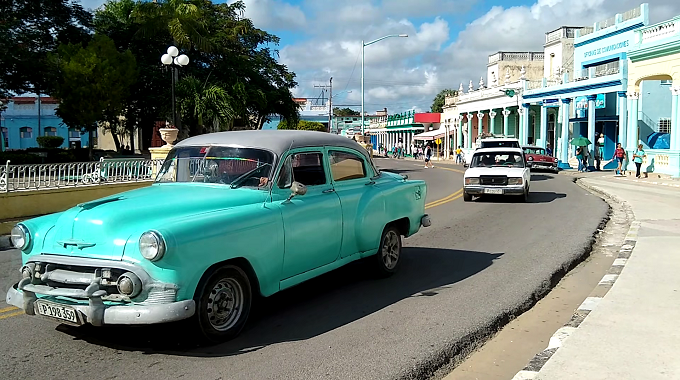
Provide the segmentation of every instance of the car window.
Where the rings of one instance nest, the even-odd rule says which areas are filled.
[[[294,180],[306,186],[315,186],[322,185],[327,183],[325,170],[323,163],[323,154],[319,152],[303,152],[299,153],[295,153],[287,157],[283,164],[277,184],[279,188],[286,188],[291,186]]]
[[[516,141],[483,141],[481,145],[482,148],[506,148],[510,147],[515,148],[519,148],[519,143]]]
[[[335,151],[329,151],[329,157],[331,172],[334,181],[340,181],[363,178],[366,177],[366,168],[362,159],[355,154],[347,152]]]
[[[525,148],[523,149],[526,155],[527,154],[532,154],[541,155],[545,155],[545,150],[542,148]]]
[[[477,167],[509,167],[524,168],[524,158],[520,153],[512,152],[494,152],[492,153],[478,153],[473,156],[470,167],[474,168]]]

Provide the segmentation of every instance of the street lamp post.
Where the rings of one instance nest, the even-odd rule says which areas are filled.
[[[406,34],[401,34],[397,35],[388,35],[366,43],[362,39],[361,62],[361,131],[362,137],[364,134],[365,123],[364,100],[364,61],[365,63],[364,54],[364,48],[369,45],[391,37],[402,37],[404,38],[409,36]]]
[[[175,87],[176,77],[175,70],[176,68],[188,65],[189,61],[189,57],[184,54],[178,55],[179,51],[177,47],[171,46],[167,49],[167,53],[162,55],[161,60],[162,63],[167,66],[170,66],[172,75],[172,106],[173,128],[177,128],[177,119],[175,107],[176,102],[175,99]]]

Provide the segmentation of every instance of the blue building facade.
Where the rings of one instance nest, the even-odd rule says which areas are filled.
[[[0,114],[0,133],[4,144],[0,144],[7,150],[20,150],[38,147],[37,136],[60,136],[64,138],[63,148],[88,147],[88,133],[83,134],[74,128],[69,129],[55,113],[58,102],[50,97],[41,97],[40,103],[36,97],[13,97],[9,102],[6,109]]]
[[[593,168],[597,150],[595,143],[604,134],[604,153],[602,159],[607,162],[613,155],[617,143],[622,141],[627,125],[628,51],[635,41],[637,30],[649,24],[649,8],[647,3],[641,6],[576,31],[574,39],[573,67],[563,74],[560,81],[551,85],[544,79],[543,84],[540,88],[530,89],[526,84],[522,95],[524,107],[540,106],[541,116],[547,115],[548,109],[556,110],[555,114],[557,141],[557,152],[561,168],[570,168],[568,161],[574,154],[575,148],[569,145],[570,139],[581,136],[588,138],[593,144],[589,146],[589,166]],[[662,89],[663,84],[660,82],[646,86],[652,97],[670,96],[668,89]],[[540,131],[547,131],[549,117],[540,117]],[[649,112],[656,114],[664,111],[648,105]]]

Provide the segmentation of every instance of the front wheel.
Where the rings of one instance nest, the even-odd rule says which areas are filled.
[[[379,249],[377,254],[373,256],[377,274],[381,277],[388,277],[395,273],[398,269],[400,263],[402,247],[401,235],[398,229],[394,226],[387,226],[384,230],[381,237]]]
[[[224,342],[237,336],[246,324],[252,306],[252,290],[248,276],[241,268],[231,265],[227,265],[216,270],[203,285],[202,289],[195,298],[197,308],[195,317],[197,326],[205,340],[214,343]]]
[[[465,192],[463,194],[463,198],[464,202],[471,202],[472,200],[472,195],[469,194]]]

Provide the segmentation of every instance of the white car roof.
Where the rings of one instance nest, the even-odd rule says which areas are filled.
[[[488,137],[490,138],[484,138],[480,140],[482,141],[520,141],[516,138],[502,137]]]
[[[478,149],[474,152],[475,156],[477,154],[492,153],[507,152],[511,152],[515,153],[522,154],[524,153],[522,149],[518,148],[510,147],[494,147],[492,148],[482,148]]]

